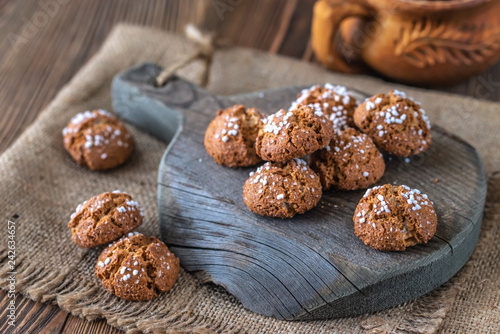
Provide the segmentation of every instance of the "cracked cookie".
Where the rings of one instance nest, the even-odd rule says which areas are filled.
[[[317,173],[320,179],[323,189],[326,190],[332,187],[342,190],[353,190],[366,188],[376,182],[383,176],[385,169],[385,163],[382,155],[372,141],[368,136],[352,128],[349,128],[342,131],[339,135],[334,137],[330,143],[326,147],[311,154],[309,161],[310,168]]]
[[[130,301],[146,301],[152,299],[162,292],[167,292],[174,286],[180,271],[179,259],[171,252],[165,244],[155,237],[146,237],[141,234],[134,232],[111,244],[102,251],[95,267],[95,274],[101,281],[103,286],[111,293],[123,299]]]
[[[356,98],[350,94],[344,86],[333,85],[327,82],[324,86],[316,85],[301,91],[298,95],[296,100],[291,104],[290,111],[296,108],[300,105],[307,105],[317,111],[321,112],[327,116],[332,122],[335,130],[338,132],[348,127],[354,127],[353,113],[358,105]]]
[[[321,198],[322,192],[321,184],[318,177],[307,165],[302,159],[295,159],[290,161],[282,163],[272,163],[268,162],[250,174],[243,187],[243,199],[248,208],[253,212],[264,216],[284,218],[290,218],[297,214],[301,214],[315,207]]]
[[[76,209],[76,212],[71,215],[71,219],[67,226],[71,229],[73,243],[83,248],[90,248],[105,244],[118,238],[135,229],[142,224],[144,214],[137,202],[132,200],[130,195],[116,191],[103,193],[92,198],[79,205]]]
[[[256,147],[257,153],[263,160],[277,162],[283,162],[309,154],[327,145],[330,141],[334,134],[333,123],[320,111],[316,111],[312,108],[308,106],[298,106],[297,108],[290,111],[281,110],[263,120],[264,125],[259,131],[256,142]]]
[[[218,164],[224,165],[230,167],[244,167],[254,165],[260,162],[261,158],[257,154],[255,148],[255,142],[259,129],[262,124],[263,114],[255,108],[247,108],[243,105],[236,105],[224,110],[219,110],[216,117],[210,123],[205,133],[204,144],[207,151]]]
[[[357,127],[363,132],[370,136],[376,145],[389,153],[399,156],[405,157],[423,152],[431,145],[431,139],[430,122],[420,104],[406,97],[405,93],[396,90],[392,90],[387,94],[378,94],[364,101],[356,110],[354,114],[354,121]]]
[[[427,196],[416,189],[411,189],[405,185],[397,186],[387,184],[382,186],[373,188],[368,190],[357,206],[353,217],[355,234],[359,238],[367,245],[377,250],[390,251],[403,251],[408,247],[429,241],[436,231],[437,217],[432,203]]]
[[[133,150],[134,144],[133,138],[124,125],[112,114],[102,109],[87,111],[80,113],[73,117],[68,125],[62,130],[64,146],[71,156],[79,165],[87,167],[92,170],[104,170],[116,167],[124,163],[131,155]]]

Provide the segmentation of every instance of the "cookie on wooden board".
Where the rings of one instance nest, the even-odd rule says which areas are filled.
[[[432,203],[427,196],[416,189],[412,189],[404,185],[396,186],[388,184],[373,188],[368,190],[357,206],[353,217],[355,234],[359,238],[367,245],[377,250],[390,251],[403,251],[408,247],[429,241],[436,231],[437,219],[436,213]]]
[[[134,232],[111,244],[102,251],[95,267],[95,273],[107,290],[118,297],[130,301],[145,301],[150,300],[162,292],[168,292],[174,285],[180,272],[180,265],[179,261],[163,242],[154,237],[146,237],[140,233]]]
[[[71,219],[67,226],[71,229],[73,243],[83,248],[90,248],[105,244],[117,239],[134,230],[142,224],[144,215],[140,206],[128,194],[117,191],[103,193],[91,198],[78,206],[75,213],[71,214]]]
[[[357,127],[363,132],[370,136],[376,145],[389,153],[399,156],[405,157],[423,152],[431,145],[431,127],[428,118],[419,103],[410,98],[406,97],[405,93],[396,90],[392,90],[387,94],[378,94],[365,100],[356,110],[354,114],[354,121]]]
[[[264,216],[284,218],[290,218],[297,214],[301,214],[315,207],[321,198],[322,192],[321,184],[318,177],[307,165],[302,159],[294,159],[290,161],[282,163],[274,163],[268,162],[250,174],[250,176],[245,183],[243,189],[243,199],[248,208],[253,212]]]
[[[102,109],[87,111],[78,114],[72,118],[70,122],[62,131],[63,136],[64,146],[71,156],[79,165],[87,167],[92,170],[107,170],[119,166],[129,159],[133,151],[134,146],[134,142],[133,138],[124,125],[112,114]]]
[[[309,166],[318,174],[324,191],[333,187],[342,190],[353,190],[366,188],[378,181],[383,176],[385,169],[385,163],[382,155],[373,142],[368,136],[353,128],[347,128],[334,137],[330,143],[326,147],[311,154],[309,161]]]
[[[307,105],[314,109],[323,113],[331,120],[336,131],[341,131],[348,127],[354,127],[353,113],[358,105],[356,98],[349,93],[345,86],[334,85],[327,83],[323,86],[315,85],[307,89],[302,90],[298,95],[296,100],[291,103],[290,111],[300,105]]]
[[[294,109],[289,111],[281,110],[263,120],[264,126],[260,129],[257,137],[256,146],[257,153],[264,161],[283,162],[309,154],[327,145],[330,141],[334,134],[333,124],[321,111],[317,111],[308,106],[301,105]]]
[[[255,150],[255,141],[264,116],[260,111],[254,108],[247,108],[243,105],[235,105],[226,109],[218,111],[217,115],[210,123],[205,133],[204,144],[207,151],[218,164],[224,165],[230,167],[243,167],[255,165],[261,161]]]

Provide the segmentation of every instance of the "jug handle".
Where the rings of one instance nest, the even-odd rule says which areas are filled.
[[[314,10],[312,28],[312,46],[316,56],[320,61],[324,65],[328,68],[336,71],[348,73],[359,73],[363,69],[353,62],[348,62],[338,50],[335,44],[335,39],[339,31],[342,21],[350,17],[360,17],[365,18],[371,16],[369,8],[362,5],[348,1],[338,1],[318,0],[314,6]]]

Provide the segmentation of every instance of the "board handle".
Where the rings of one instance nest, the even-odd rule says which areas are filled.
[[[190,108],[196,102],[208,96],[213,96],[209,92],[194,84],[176,76],[172,76],[163,86],[156,86],[156,78],[163,69],[156,64],[147,62],[133,67],[115,76],[111,86],[113,108],[120,117],[167,143],[171,142],[175,135],[182,129],[183,121],[183,110]]]

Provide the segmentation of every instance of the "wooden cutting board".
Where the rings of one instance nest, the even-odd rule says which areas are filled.
[[[486,195],[486,176],[475,148],[439,127],[433,127],[433,143],[429,150],[406,161],[402,158],[386,156],[386,172],[379,184],[405,184],[426,193],[434,203],[438,218],[437,233],[427,244],[415,246],[404,252],[383,252],[374,250],[365,245],[355,236],[352,218],[356,206],[365,191],[338,192],[333,190],[325,192],[318,206],[305,214],[284,220],[258,216],[247,209],[242,199],[242,187],[249,174],[256,167],[231,169],[216,164],[206,151],[202,143],[206,127],[218,110],[236,104],[243,104],[270,113],[289,106],[303,87],[293,87],[229,96],[215,96],[195,85],[175,77],[162,87],[154,87],[154,79],[162,69],[156,65],[145,63],[118,75],[112,83],[113,107],[121,117],[169,144],[160,164],[158,180],[158,200],[161,235],[164,241],[179,258],[184,270],[201,272],[203,279],[221,286],[239,299],[246,308],[261,314],[289,320],[320,319],[356,315],[388,308],[420,296],[438,287],[452,277],[468,260],[477,242]],[[357,98],[364,99],[366,94],[354,92]]]

